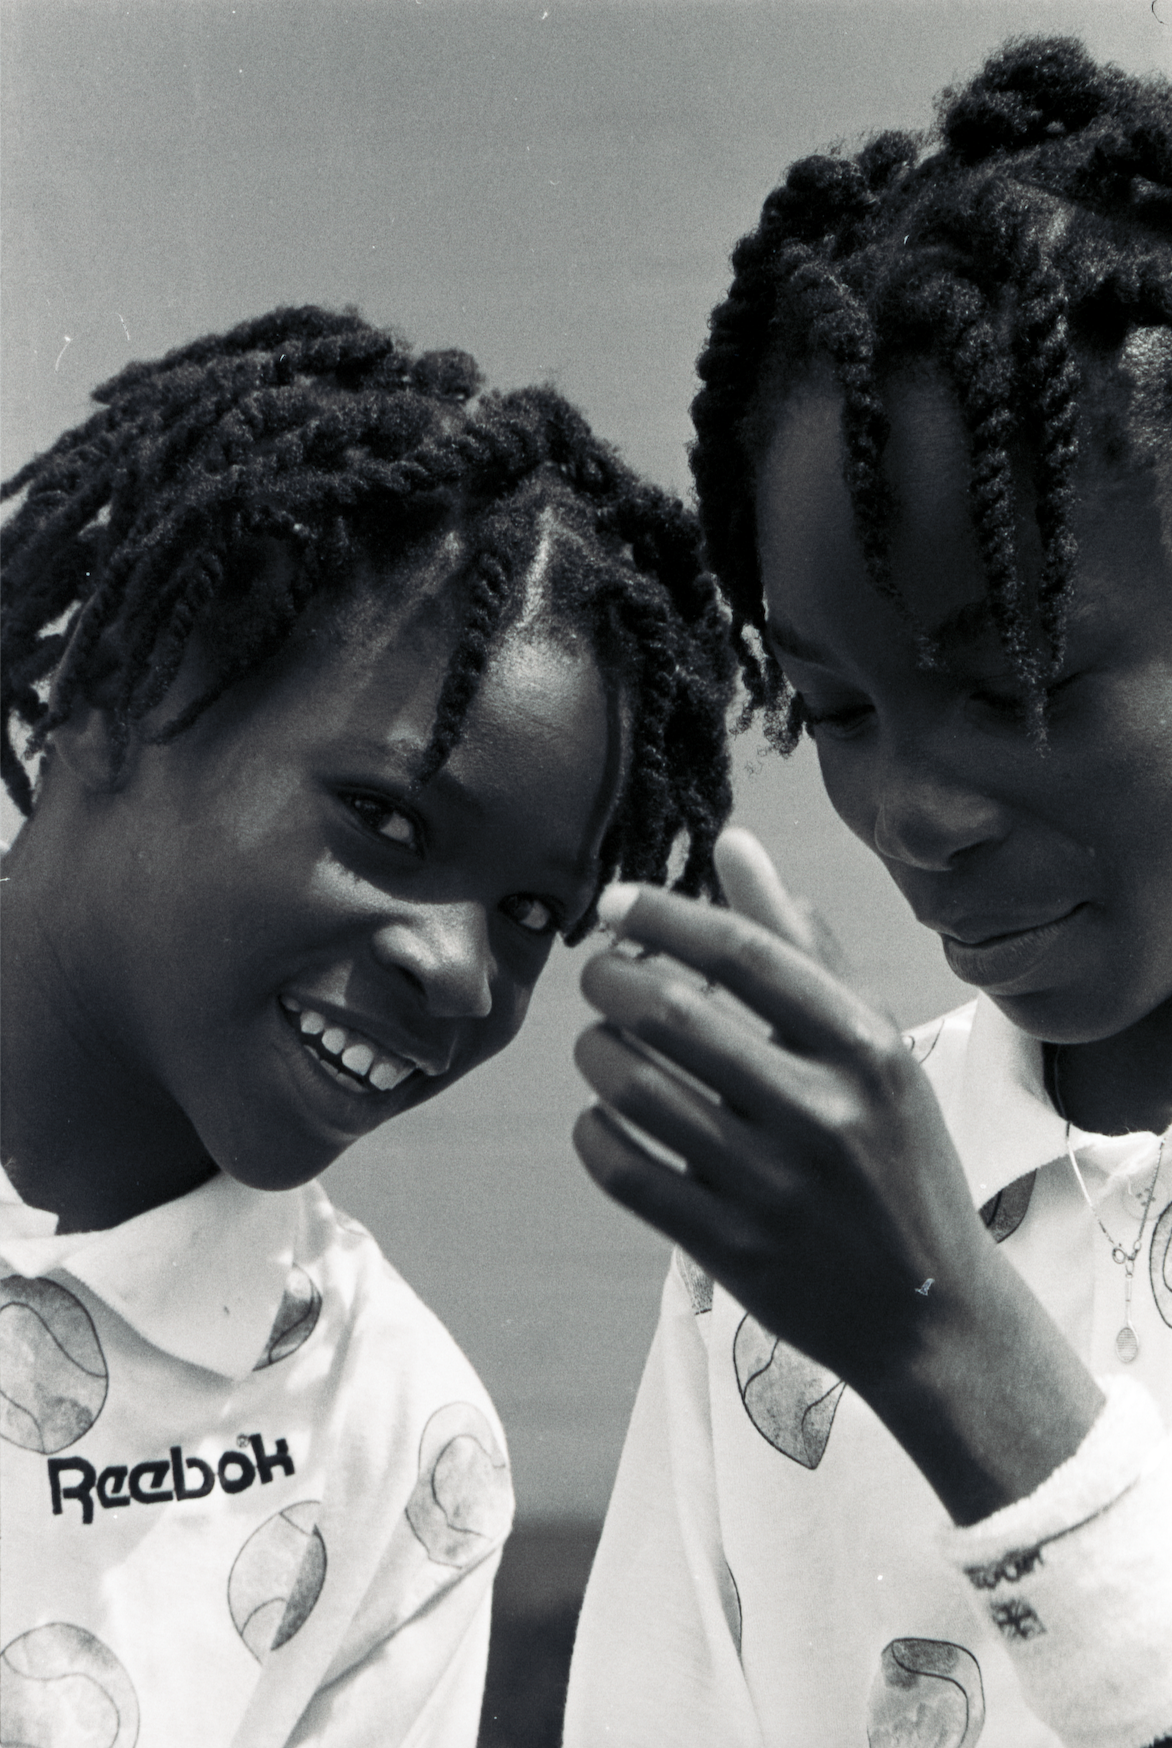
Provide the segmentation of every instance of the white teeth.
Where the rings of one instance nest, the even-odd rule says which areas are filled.
[[[388,1061],[380,1061],[371,1070],[368,1077],[371,1085],[380,1092],[389,1091],[412,1072],[413,1065],[407,1064],[396,1066]]]
[[[320,1056],[315,1056],[318,1065],[337,1082],[347,1088],[350,1092],[364,1096],[369,1096],[371,1089],[368,1083],[356,1079]]]
[[[309,1040],[317,1040],[317,1046],[312,1051],[320,1065],[338,1081],[358,1092],[389,1092],[417,1069],[414,1062],[383,1051],[363,1036],[336,1024],[328,1025],[324,1016],[313,1009],[304,1008],[291,997],[281,996],[281,1003],[291,1015],[296,1015],[298,1030],[309,1046]]]
[[[351,1045],[342,1052],[341,1059],[343,1066],[359,1076],[365,1076],[374,1059],[374,1050],[367,1044],[360,1043]]]

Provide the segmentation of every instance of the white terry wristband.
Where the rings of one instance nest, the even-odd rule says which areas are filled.
[[[1049,1476],[1035,1492],[974,1525],[946,1530],[941,1544],[947,1559],[964,1573],[1012,1653],[1028,1703],[1069,1748],[1144,1748],[1172,1731],[1172,1444],[1149,1393],[1131,1378],[1116,1376],[1099,1381],[1107,1401],[1077,1452]]]

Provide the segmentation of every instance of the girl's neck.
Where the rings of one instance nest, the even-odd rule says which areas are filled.
[[[1045,1045],[1046,1087],[1058,1111],[1078,1127],[1090,1133],[1115,1134],[1147,1130],[1161,1134],[1172,1122],[1172,999],[1134,1026],[1113,1037],[1082,1044]]]
[[[5,973],[0,992],[5,1047],[0,1063],[4,1123],[0,1149],[13,1186],[28,1204],[58,1214],[60,1233],[107,1229],[197,1187],[217,1170],[175,1103],[127,1068],[105,1026],[96,1022],[74,975],[63,916],[67,909],[37,863],[28,827],[5,859],[3,950]]]

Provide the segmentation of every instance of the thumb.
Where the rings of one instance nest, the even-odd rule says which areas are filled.
[[[813,958],[839,977],[847,977],[848,968],[845,956],[827,925],[809,902],[791,895],[781,880],[768,853],[754,834],[736,826],[724,829],[713,850],[716,869],[731,909],[768,929]]]

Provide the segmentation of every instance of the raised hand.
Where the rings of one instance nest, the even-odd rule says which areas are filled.
[[[610,1194],[681,1244],[765,1326],[839,1373],[872,1404],[962,1522],[1026,1492],[1077,1446],[1099,1403],[1094,1382],[982,1227],[936,1099],[892,1022],[876,1012],[845,979],[813,914],[788,897],[755,839],[726,832],[718,851],[722,882],[739,912],[707,907],[652,888],[612,888],[601,913],[617,935],[650,951],[636,960],[614,951],[594,957],[583,973],[583,991],[605,1020],[579,1040],[576,1060],[602,1101],[579,1119],[574,1140],[590,1172]],[[1034,1392],[1026,1429],[1003,1424],[1019,1382]],[[630,1123],[683,1160],[682,1170],[665,1163],[627,1127]]]

